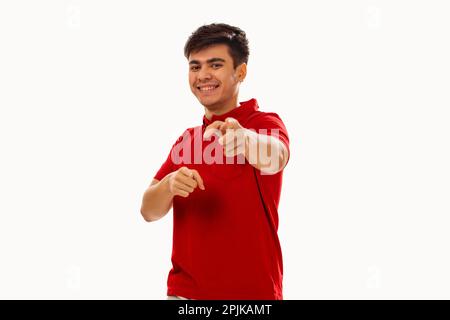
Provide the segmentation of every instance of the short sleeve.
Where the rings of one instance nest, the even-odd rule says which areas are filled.
[[[183,135],[182,134],[172,146],[168,155],[165,161],[155,175],[154,178],[160,181],[168,174],[174,171],[176,167],[173,162],[172,157],[171,155],[174,148],[178,143],[182,141],[183,137]]]
[[[289,136],[286,128],[282,120],[277,113],[273,113],[265,112],[261,112],[251,119],[248,123],[246,127],[251,129],[255,129],[257,133],[269,135],[274,136],[280,140],[286,147],[288,152],[288,162],[290,154],[289,147]]]
[[[173,163],[171,159],[171,154],[170,152],[167,158],[155,175],[154,178],[155,179],[159,181],[160,181],[168,174],[174,171],[173,168]]]

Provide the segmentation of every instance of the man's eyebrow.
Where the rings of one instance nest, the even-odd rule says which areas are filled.
[[[207,63],[220,62],[224,62],[225,64],[225,60],[221,58],[212,58],[206,61]],[[200,61],[196,60],[191,60],[189,63],[190,65],[195,64],[201,64]]]

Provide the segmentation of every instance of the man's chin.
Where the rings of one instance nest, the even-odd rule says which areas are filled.
[[[206,108],[211,111],[216,110],[220,103],[219,99],[204,99],[198,98],[199,102]]]

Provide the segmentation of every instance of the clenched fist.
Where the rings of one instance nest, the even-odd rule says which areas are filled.
[[[171,173],[169,179],[169,191],[173,196],[177,195],[185,198],[189,196],[189,194],[193,192],[195,188],[199,187],[201,190],[205,190],[204,184],[202,179],[197,170],[186,168],[188,167],[181,167],[181,168]]]

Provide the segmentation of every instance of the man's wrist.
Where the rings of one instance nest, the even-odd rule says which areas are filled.
[[[257,144],[257,139],[258,134],[254,131],[250,129],[243,129],[244,131],[244,154],[247,161],[253,166],[257,163],[257,151],[258,153]]]
[[[172,192],[170,190],[170,179],[171,175],[175,172],[171,172],[164,177],[161,182],[161,187],[163,192],[171,196],[173,196]]]

